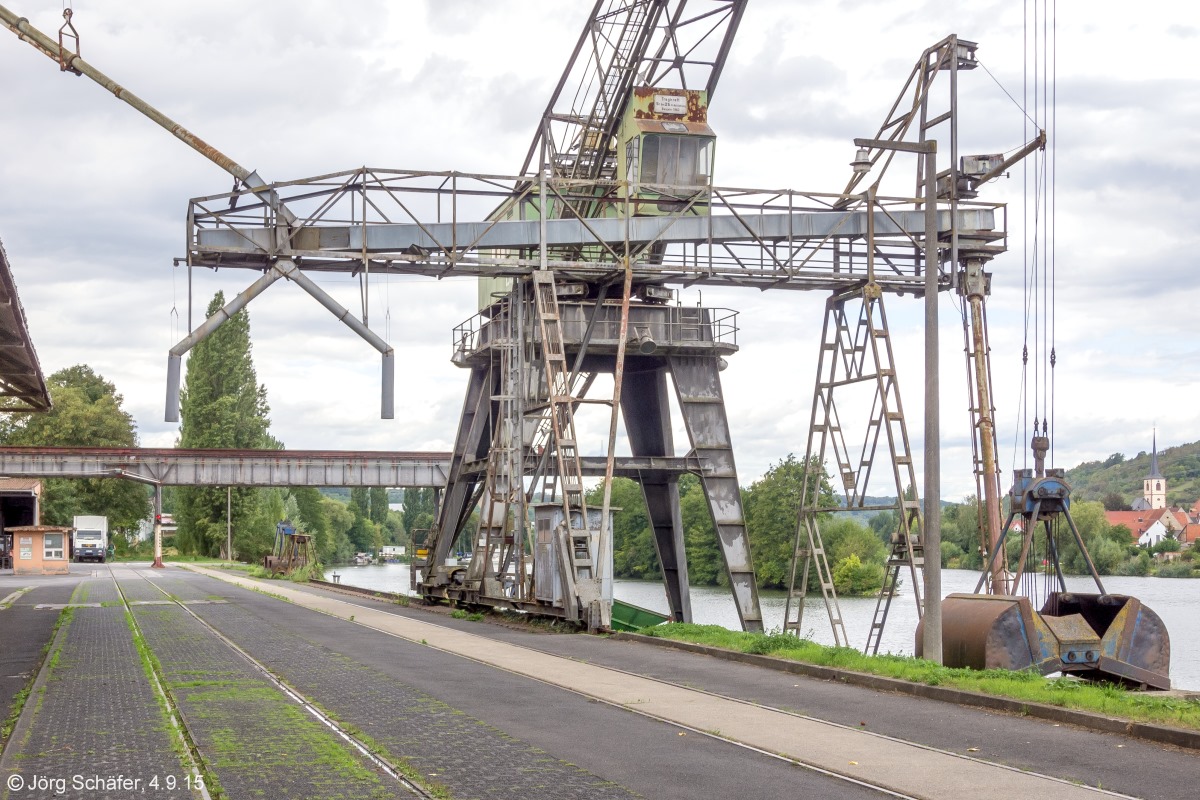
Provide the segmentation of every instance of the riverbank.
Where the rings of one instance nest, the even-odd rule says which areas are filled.
[[[908,656],[886,655],[868,656],[850,648],[825,646],[787,634],[731,631],[720,626],[671,623],[642,629],[639,636],[690,643],[733,653],[757,655],[928,686],[947,687],[968,692],[1059,708],[1071,709],[1111,717],[1196,731],[1195,746],[1200,746],[1200,692],[1136,692],[1108,684],[1099,685],[1068,678],[1048,679],[1035,673],[998,670],[983,671],[948,668],[923,659]]]

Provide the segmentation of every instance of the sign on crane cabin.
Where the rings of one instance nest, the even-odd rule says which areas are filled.
[[[704,91],[636,86],[619,131],[619,174],[624,178],[620,196],[633,200],[632,214],[636,216],[681,213],[708,214],[708,205],[704,198],[711,185],[716,136],[707,123],[707,95]]]

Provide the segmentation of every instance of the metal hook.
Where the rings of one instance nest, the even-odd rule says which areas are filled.
[[[78,76],[82,73],[70,64],[80,56],[80,38],[71,21],[74,11],[69,7],[64,9],[63,16],[65,21],[58,31],[59,52],[58,59],[60,66],[60,71],[69,71]],[[74,51],[68,51],[65,45],[64,39],[74,39]]]

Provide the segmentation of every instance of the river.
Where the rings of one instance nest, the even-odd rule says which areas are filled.
[[[1200,579],[1105,576],[1103,580],[1107,592],[1137,597],[1165,621],[1171,640],[1171,679],[1173,688],[1200,691]],[[891,608],[879,651],[911,655],[917,614],[910,588],[903,585]],[[380,565],[376,566],[341,566],[327,572],[338,572],[343,583],[382,591],[408,592],[409,565]],[[730,592],[722,587],[692,586],[691,591],[693,618],[696,623],[721,625],[735,630],[740,626]],[[615,598],[664,613],[667,609],[665,593],[659,581],[615,580]],[[874,598],[839,598],[839,605],[853,647],[863,647],[876,604]],[[807,597],[803,625],[805,634],[819,643],[833,644],[833,636],[820,595]],[[786,596],[784,592],[763,591],[759,597],[766,630],[782,628]],[[978,572],[946,569],[942,571],[943,594],[972,591],[978,578]],[[1094,592],[1096,587],[1089,577],[1067,576],[1068,589],[1081,592]]]

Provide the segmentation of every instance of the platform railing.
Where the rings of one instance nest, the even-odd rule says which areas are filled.
[[[189,205],[188,263],[194,266],[264,269],[275,259],[289,258],[306,270],[435,275],[524,276],[540,266],[540,211],[545,206],[549,219],[546,248],[550,268],[585,279],[607,275],[628,255],[640,276],[664,282],[753,285],[759,288],[833,288],[865,277],[870,254],[874,256],[876,279],[887,289],[917,288],[922,282],[924,223],[920,198],[851,196],[815,192],[698,186],[631,186],[623,182],[546,178],[546,198],[539,197],[537,183],[528,177],[364,168],[270,185],[295,220],[289,223],[250,189],[193,199]],[[960,237],[1002,251],[1008,231],[1003,204],[960,201],[954,218],[946,205],[939,206],[938,227],[943,240],[955,229]],[[600,213],[595,219],[560,218],[573,203],[587,198]],[[638,189],[656,192],[655,201],[621,195]]]

